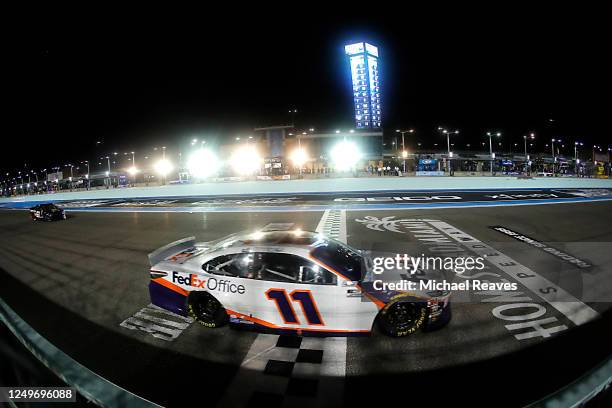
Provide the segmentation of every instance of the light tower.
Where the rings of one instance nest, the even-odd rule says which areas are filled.
[[[381,127],[381,104],[380,81],[378,65],[379,65],[379,56],[378,47],[372,45],[366,42],[357,42],[345,46],[345,52],[348,57],[351,73],[354,107],[355,127],[358,129],[376,129]]]

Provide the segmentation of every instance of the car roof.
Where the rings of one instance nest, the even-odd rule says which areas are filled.
[[[42,204],[38,204],[31,208],[42,208],[57,207],[52,203],[40,203]]]
[[[256,247],[289,246],[296,246],[303,247],[310,246],[319,241],[325,241],[328,239],[320,234],[312,232],[297,230],[289,231],[260,231],[245,233],[239,233],[233,234],[223,240],[216,243],[216,248],[222,248],[245,247],[245,246]]]

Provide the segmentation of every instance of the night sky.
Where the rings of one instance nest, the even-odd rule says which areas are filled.
[[[512,9],[392,10],[391,17],[349,18],[340,14],[322,18],[321,13],[292,11],[282,16],[260,17],[253,7],[238,17],[229,11],[177,15],[132,15],[118,21],[101,14],[87,14],[87,18],[59,20],[51,16],[31,21],[31,30],[24,27],[12,46],[4,83],[6,101],[4,141],[10,140],[14,154],[3,154],[2,175],[24,167],[38,168],[95,158],[95,140],[104,141],[97,153],[150,149],[157,144],[171,146],[194,137],[226,138],[249,134],[253,127],[290,123],[289,108],[297,108],[296,125],[321,129],[351,128],[352,120],[351,91],[343,43],[365,39],[380,47],[383,88],[383,125],[388,136],[398,127],[415,127],[418,140],[426,145],[444,141],[434,130],[441,125],[462,130],[457,144],[484,142],[486,130],[502,130],[504,143],[522,143],[522,134],[535,130],[541,148],[552,136],[572,141],[610,145],[610,71],[608,66],[610,30],[603,10]]]

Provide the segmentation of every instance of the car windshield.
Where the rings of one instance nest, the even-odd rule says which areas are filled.
[[[318,241],[312,244],[313,248],[310,255],[333,269],[351,281],[358,281],[362,279],[362,264],[363,258],[357,251],[337,241],[325,238]]]

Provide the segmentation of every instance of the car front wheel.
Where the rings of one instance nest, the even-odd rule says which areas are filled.
[[[384,308],[380,313],[378,317],[378,324],[382,332],[393,337],[401,337],[410,335],[419,329],[425,323],[426,315],[426,307],[420,303],[402,302],[396,302]]]
[[[220,303],[220,302],[207,292],[192,292],[188,298],[188,311],[190,316],[204,326],[211,328],[221,327],[227,323],[228,317],[226,311]]]

